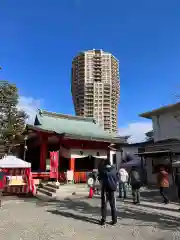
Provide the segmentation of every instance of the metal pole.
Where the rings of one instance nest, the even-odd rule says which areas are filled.
[[[60,155],[60,151],[57,151],[57,159],[58,157],[56,164],[57,164],[56,167],[56,186],[59,186],[59,180],[58,182],[59,178],[59,161]]]
[[[175,182],[175,180],[173,168],[172,153],[170,151],[169,156],[170,161],[171,165],[171,169],[172,179],[173,186]]]
[[[118,164],[119,164],[118,167],[118,172],[120,169],[120,167],[122,163],[123,157],[123,150],[121,146],[120,153],[120,160]]]
[[[25,136],[24,141],[24,158],[23,156],[24,162],[26,160],[26,156],[27,144],[26,146],[27,140],[27,136]]]
[[[172,189],[171,187],[172,191],[172,198],[175,199],[176,199],[177,194],[176,196],[177,193],[176,190],[175,177],[173,167],[172,152],[170,152],[169,154],[170,164],[171,162],[171,167],[172,181]]]

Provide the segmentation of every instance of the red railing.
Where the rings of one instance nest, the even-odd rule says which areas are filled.
[[[85,172],[74,172],[74,183],[86,183],[87,179],[87,173]],[[62,182],[66,182],[66,173],[59,173],[59,181]]]
[[[87,173],[85,172],[75,172],[74,175],[74,182],[77,183],[86,183],[87,181]]]

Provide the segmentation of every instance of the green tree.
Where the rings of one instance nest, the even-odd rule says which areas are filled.
[[[7,81],[0,81],[0,140],[3,140],[6,148],[7,148],[8,152],[10,152],[12,147],[16,144],[23,140],[23,134],[25,127],[25,123],[27,116],[25,112],[17,108],[19,99],[18,90],[15,84],[12,84]]]

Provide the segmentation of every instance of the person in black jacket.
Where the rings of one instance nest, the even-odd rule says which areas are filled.
[[[141,182],[141,178],[138,170],[136,166],[133,166],[129,174],[128,186],[129,185],[131,185],[133,199],[133,203],[135,204],[139,204],[140,202],[140,194]]]
[[[180,202],[180,168],[178,168],[176,169],[175,182],[177,187],[177,191],[179,200]],[[180,209],[179,208],[179,210],[180,210]]]
[[[115,193],[117,188],[118,178],[118,174],[116,168],[110,164],[110,160],[108,159],[106,160],[105,160],[103,168],[102,167],[99,173],[99,179],[101,183],[101,214],[102,218],[100,222],[102,226],[103,225],[104,225],[106,221],[107,209],[107,202],[108,200],[111,208],[112,223],[114,226],[117,222],[116,204]]]

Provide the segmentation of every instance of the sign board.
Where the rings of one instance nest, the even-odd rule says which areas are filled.
[[[8,185],[13,186],[22,185],[26,184],[24,181],[23,177],[21,176],[7,176],[8,182],[9,182]]]

